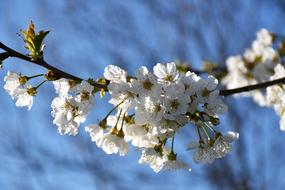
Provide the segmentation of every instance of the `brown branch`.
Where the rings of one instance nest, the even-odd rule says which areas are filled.
[[[21,59],[31,63],[33,63],[40,66],[52,71],[60,76],[60,77],[73,80],[79,82],[83,80],[83,79],[65,72],[54,67],[50,65],[46,62],[43,60],[33,60],[29,57],[10,48],[0,42],[0,48],[4,50],[8,58],[9,57],[13,57]],[[94,86],[100,89],[104,89],[107,90],[107,86],[105,85],[99,84],[94,81],[92,84]]]
[[[1,54],[6,56],[5,57],[5,58],[9,57],[13,57],[21,59],[35,64],[43,67],[54,72],[63,78],[74,80],[79,82],[83,80],[83,79],[65,72],[54,67],[48,64],[48,63],[43,60],[33,60],[29,57],[10,48],[0,42],[0,49],[3,49],[5,52]],[[224,96],[228,96],[239,93],[246,92],[259,89],[265,88],[273,85],[285,83],[285,77],[279,79],[270,81],[242,87],[233,89],[226,90],[222,90],[220,91],[220,95]],[[92,85],[100,89],[104,89],[107,90],[107,85],[104,85],[97,83],[94,81]],[[191,68],[192,72],[194,71]],[[200,71],[195,71],[198,72]]]
[[[285,77],[283,78],[282,78],[274,80],[261,83],[260,83],[253,85],[246,86],[238,88],[233,89],[223,90],[220,91],[220,95],[225,96],[227,96],[239,93],[246,92],[250,91],[264,88],[275,85],[280,84],[284,84],[285,82]]]

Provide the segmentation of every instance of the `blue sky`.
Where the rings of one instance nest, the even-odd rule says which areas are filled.
[[[191,63],[193,67],[200,68],[202,60],[208,59],[223,65],[228,56],[242,53],[255,37],[256,31],[263,27],[280,34],[285,34],[284,23],[285,5],[278,1],[226,1],[179,1],[175,2],[165,1],[85,1],[67,0],[52,1],[44,0],[0,0],[0,41],[24,53],[22,40],[15,34],[26,27],[32,19],[38,29],[52,30],[46,40],[46,59],[50,64],[83,78],[101,77],[104,67],[110,64],[120,65],[131,73],[137,68],[144,65],[150,68],[158,62],[164,63],[178,59]],[[185,150],[192,131],[188,129],[182,132],[176,147],[182,158],[190,163],[193,169],[191,173],[185,171],[154,173],[146,166],[138,164],[139,152],[133,149],[125,158],[114,155],[107,155],[93,144],[82,127],[77,137],[60,136],[52,122],[50,104],[55,95],[52,84],[43,85],[31,111],[15,107],[14,103],[5,91],[0,89],[0,132],[2,137],[0,141],[0,185],[1,189],[127,189],[209,189],[217,188],[207,175],[210,167],[222,167],[225,160],[232,164],[233,175],[243,175],[248,177],[248,182],[252,188],[262,187],[262,180],[267,188],[275,183],[277,189],[284,189],[285,181],[282,174],[284,170],[283,161],[285,147],[282,144],[285,135],[279,131],[278,119],[273,110],[259,108],[249,99],[227,99],[229,105],[236,110],[241,123],[231,121],[229,113],[222,117],[223,122],[220,127],[224,130],[234,130],[237,126],[244,139],[242,153],[246,158],[248,166],[236,158],[237,151],[222,161],[218,161],[212,166],[206,167],[194,164],[191,160],[191,153]],[[15,59],[9,59],[0,73],[2,79],[8,70],[17,71],[26,74],[38,74],[46,70]],[[85,124],[96,122],[106,114],[111,107],[107,102],[107,97],[101,100],[98,96],[95,107]],[[241,146],[238,141],[234,146]],[[0,80],[1,87],[4,80]]]

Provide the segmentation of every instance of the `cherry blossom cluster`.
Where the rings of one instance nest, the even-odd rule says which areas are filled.
[[[284,55],[284,42],[281,42],[278,48],[274,47],[274,43],[276,36],[265,29],[261,29],[261,30],[257,32],[257,39],[253,41],[251,48],[246,50],[243,56],[233,56],[228,58],[226,63],[229,72],[226,77],[221,82],[226,85],[227,88],[234,88],[256,84],[262,82],[278,79],[285,77],[285,70],[282,64],[282,58]],[[251,96],[255,102],[262,106],[272,107],[281,118],[280,121],[280,129],[284,131],[285,129],[285,96],[284,85],[275,85],[269,87],[264,90],[256,90],[249,92],[237,94],[236,96]]]
[[[115,106],[99,124],[92,124],[86,127],[86,131],[90,133],[91,139],[108,154],[118,154],[122,156],[127,154],[129,147],[128,141],[142,152],[139,163],[148,165],[156,172],[167,169],[172,169],[189,168],[188,164],[178,160],[173,145],[175,134],[179,133],[180,129],[185,126],[192,126],[197,132],[199,139],[196,144],[197,146],[190,145],[195,152],[193,157],[196,162],[203,163],[212,163],[214,159],[224,157],[231,149],[231,142],[238,138],[238,134],[233,132],[223,136],[213,128],[219,123],[218,115],[223,113],[227,110],[227,106],[223,103],[217,88],[218,82],[212,75],[204,79],[189,71],[185,73],[178,72],[175,63],[162,64],[158,63],[153,69],[153,73],[148,71],[146,67],[139,68],[135,77],[128,77],[127,72],[117,66],[111,65],[105,68],[104,77],[109,81],[108,90],[111,96],[109,103]],[[115,115],[111,114],[116,110]]]
[[[37,92],[35,87],[33,87],[29,84],[27,82],[29,78],[26,76],[21,76],[20,74],[13,72],[8,71],[7,75],[5,76],[4,81],[5,83],[4,88],[9,94],[12,98],[12,99],[16,99],[16,106],[21,107],[28,107],[29,111],[30,110],[33,104],[33,96],[35,96]]]
[[[58,128],[58,133],[63,134],[75,135],[78,133],[78,129],[81,123],[85,122],[85,120],[93,105],[93,97],[92,93],[95,88],[86,81],[82,81],[81,83],[77,84],[72,84],[72,81],[67,80],[62,78],[53,82],[58,97],[54,98],[51,105],[52,109],[51,113],[54,119],[53,122]]]
[[[196,131],[198,140],[189,144],[188,149],[194,150],[193,158],[196,163],[212,163],[215,159],[223,157],[231,151],[231,143],[238,138],[238,133],[230,132],[224,135],[217,131],[215,126],[219,124],[218,115],[227,111],[227,106],[224,104],[217,88],[218,80],[212,76],[203,78],[190,71],[185,73],[177,70],[175,63],[159,64],[153,67],[153,74],[145,66],[138,69],[135,77],[130,77],[126,71],[114,65],[106,66],[104,73],[104,79],[108,85],[108,91],[111,96],[109,103],[115,107],[97,124],[90,124],[84,128],[90,135],[91,139],[99,147],[108,154],[118,154],[122,156],[127,155],[129,148],[129,143],[141,151],[141,157],[139,163],[148,165],[156,172],[168,169],[190,169],[187,163],[178,160],[177,155],[174,151],[174,138],[183,126],[188,126]],[[94,104],[94,95],[97,91],[89,81],[78,82],[64,78],[53,79],[45,75],[37,75],[29,77],[9,71],[5,77],[5,89],[16,102],[16,106],[32,108],[33,98],[37,93],[37,89],[46,81],[52,81],[57,95],[51,103],[53,122],[57,127],[60,134],[77,135],[80,124],[85,122],[87,116]],[[34,87],[28,83],[31,79],[44,76],[45,80],[38,85]]]
[[[255,84],[269,80],[273,73],[274,67],[281,61],[279,53],[273,46],[275,36],[265,29],[262,29],[257,32],[257,38],[252,43],[251,48],[246,49],[243,55],[232,56],[228,58],[226,62],[228,73],[226,77],[222,80],[222,84],[226,85],[228,89],[251,85]],[[265,106],[269,104],[266,99],[265,91],[257,90],[252,91],[244,93],[237,94],[236,96],[251,96],[254,100],[257,103],[261,106]]]
[[[113,107],[100,122],[85,126],[85,130],[95,144],[107,154],[117,154],[123,157],[129,152],[130,144],[142,153],[138,163],[148,165],[155,173],[164,170],[191,169],[188,163],[179,160],[174,145],[182,130],[189,130],[195,134],[196,138],[190,141],[186,148],[193,153],[193,162],[210,164],[219,158],[225,157],[232,149],[232,142],[238,139],[239,134],[231,131],[223,134],[216,129],[220,122],[219,116],[227,111],[227,107],[223,102],[221,95],[250,96],[261,106],[272,107],[280,117],[280,128],[285,131],[285,85],[283,81],[275,79],[285,78],[285,68],[282,64],[285,53],[285,39],[276,47],[277,36],[264,29],[257,32],[257,37],[243,54],[229,57],[226,62],[228,73],[221,81],[229,90],[218,91],[218,81],[214,76],[208,75],[199,76],[189,70],[189,67],[178,67],[174,62],[163,64],[157,63],[150,72],[145,66],[139,68],[134,76],[130,76],[126,71],[115,65],[110,65],[105,68],[103,78],[96,80],[91,79],[85,80],[56,69],[43,60],[43,41],[49,31],[35,32],[32,21],[27,30],[22,30],[25,46],[29,53],[28,57],[17,52],[0,43],[2,49],[6,51],[0,54],[0,67],[8,57],[17,57],[44,67],[48,69],[48,73],[28,76],[9,71],[4,79],[4,88],[18,107],[26,107],[30,110],[40,87],[47,82],[53,82],[56,96],[51,103],[51,115],[60,135],[77,135],[80,127],[85,121],[94,105],[94,96],[99,91],[101,96],[108,92],[111,98],[109,102]],[[45,79],[34,87],[30,80],[41,77]],[[244,87],[254,91],[246,92],[233,88]],[[261,84],[264,89],[260,90]],[[256,85],[254,89],[251,85]]]

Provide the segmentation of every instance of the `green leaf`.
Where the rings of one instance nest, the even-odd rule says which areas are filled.
[[[25,43],[25,48],[30,51],[29,55],[33,58],[31,59],[36,60],[43,59],[43,46],[44,48],[43,41],[45,37],[46,37],[49,32],[50,31],[41,31],[37,33],[35,31],[35,26],[32,21],[31,21],[26,32],[25,30],[20,30],[23,35],[23,39]]]
[[[43,50],[43,46],[42,44],[44,39],[50,31],[41,31],[36,35],[35,36],[34,41],[33,45],[34,43],[34,48],[35,52],[41,52]]]

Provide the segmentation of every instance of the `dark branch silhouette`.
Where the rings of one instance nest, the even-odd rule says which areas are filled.
[[[2,43],[0,41],[0,48],[4,50],[6,52],[2,53],[4,56],[4,58],[13,57],[15,57],[35,64],[43,67],[54,72],[60,76],[60,77],[77,81],[81,81],[84,80],[80,78],[71,74],[67,73],[52,66],[45,61],[43,60],[35,60],[8,47]],[[282,78],[253,85],[246,86],[238,88],[231,89],[225,90],[221,90],[220,93],[221,96],[228,96],[239,93],[246,92],[254,90],[261,89],[271,86],[283,83],[285,83],[285,77],[283,78]],[[104,89],[107,90],[107,85],[100,84],[93,81],[92,85],[100,89]],[[201,73],[201,71],[196,71],[197,73]],[[194,71],[196,70],[191,70]]]

